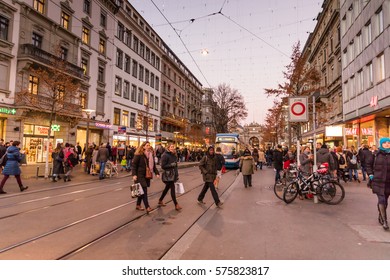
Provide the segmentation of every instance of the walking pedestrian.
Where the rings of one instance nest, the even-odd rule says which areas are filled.
[[[261,149],[259,150],[259,154],[258,165],[260,170],[262,170],[263,164],[264,163],[266,162],[265,154],[263,149]]]
[[[217,147],[216,150],[215,157],[216,155],[217,169],[217,174],[216,178],[214,182],[215,188],[218,189],[219,184],[220,180],[222,177],[222,168],[224,167],[225,163],[225,159],[223,155],[220,147]]]
[[[252,187],[252,174],[254,174],[255,161],[251,154],[250,149],[246,148],[243,153],[243,155],[240,159],[239,167],[241,172],[242,172],[244,184],[245,188],[250,187]]]
[[[252,156],[255,162],[255,169],[257,172],[259,157],[259,152],[257,148],[254,148],[252,152]]]
[[[348,150],[346,156],[347,162],[347,166],[349,173],[349,181],[351,182],[353,178],[354,180],[359,182],[360,184],[360,180],[358,176],[357,165],[357,152],[354,147],[355,146],[351,146],[350,150]]]
[[[217,207],[221,207],[223,203],[220,200],[217,192],[214,185],[214,181],[216,178],[217,172],[217,168],[216,157],[214,151],[214,149],[211,145],[199,163],[199,167],[203,176],[204,186],[198,197],[198,204],[206,204],[203,200],[208,189],[210,189],[212,195],[215,203]]]
[[[57,143],[57,145],[53,152],[52,153],[53,168],[52,177],[52,182],[57,182],[57,179],[59,179],[60,174],[64,174],[64,168],[63,163],[64,159],[63,156],[63,152],[61,155],[62,147],[62,143]]]
[[[7,161],[4,168],[2,173],[4,176],[0,184],[0,194],[6,194],[6,193],[3,189],[6,182],[11,175],[15,176],[21,192],[25,191],[29,187],[27,186],[23,186],[23,182],[22,184],[20,173],[21,175],[21,170],[19,166],[19,162],[20,162],[22,158],[22,154],[20,152],[20,147],[19,149],[20,142],[18,141],[14,141],[11,146],[8,147],[6,152],[7,160]]]
[[[159,199],[158,206],[167,206],[163,201],[169,189],[171,193],[171,197],[177,211],[181,210],[182,208],[178,203],[176,197],[175,186],[175,182],[178,181],[178,173],[177,162],[178,160],[176,154],[175,145],[171,143],[161,157],[161,167],[163,171],[162,179],[165,184],[165,187]]]
[[[107,144],[102,144],[98,151],[96,161],[99,162],[100,169],[99,172],[99,180],[105,179],[104,178],[104,173],[106,162],[108,161],[109,157],[109,151],[107,147],[106,148]]]
[[[281,179],[280,174],[283,168],[283,156],[282,147],[279,143],[276,148],[273,152],[273,163],[276,174],[275,175],[275,183],[278,183],[280,180]]]
[[[390,195],[390,138],[380,138],[379,148],[378,152],[370,157],[367,161],[367,172],[371,181],[371,185],[373,193],[377,195],[378,200],[377,205],[378,211],[379,213],[378,220],[385,230],[389,229],[386,212],[388,204],[388,199]]]
[[[362,149],[360,150],[359,154],[360,154],[359,158],[361,165],[362,174],[363,178],[363,181],[366,181],[367,165],[367,161],[372,155],[371,151],[368,149],[368,145],[366,144],[364,144]]]
[[[140,183],[143,189],[144,194],[137,198],[136,210],[144,211],[146,207],[147,214],[153,210],[150,206],[148,201],[148,197],[147,190],[149,186],[150,188],[151,182],[151,177],[146,175],[153,171],[159,179],[159,173],[154,163],[154,161],[151,157],[149,152],[150,148],[150,143],[147,141],[141,144],[137,149],[134,156],[132,164],[132,173],[133,179],[135,183]],[[141,207],[141,203],[143,201],[145,208]],[[149,171],[147,172],[147,168]]]

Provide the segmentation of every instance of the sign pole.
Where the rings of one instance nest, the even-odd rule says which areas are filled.
[[[313,150],[314,158],[313,171],[314,173],[317,169],[317,159],[316,152],[317,154],[316,147],[316,115],[315,104],[315,100],[316,98],[314,94],[313,97],[312,103],[313,109]]]

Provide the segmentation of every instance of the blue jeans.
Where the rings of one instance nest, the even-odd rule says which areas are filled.
[[[357,181],[358,179],[358,173],[357,169],[349,169],[349,179],[352,180],[353,178],[353,172],[355,175]]]
[[[365,166],[361,166],[362,173],[363,179],[364,180],[366,180],[366,177],[367,171]]]
[[[105,166],[106,162],[100,162],[100,169],[99,178],[104,178],[104,174]]]

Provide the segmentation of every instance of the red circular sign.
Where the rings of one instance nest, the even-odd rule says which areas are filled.
[[[304,114],[306,110],[305,105],[301,102],[294,102],[296,103],[292,104],[291,108],[291,112],[296,116],[300,116]],[[294,107],[299,106],[296,108]]]

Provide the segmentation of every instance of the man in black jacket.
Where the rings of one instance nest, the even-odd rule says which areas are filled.
[[[203,176],[204,186],[201,192],[198,197],[198,204],[206,204],[203,200],[208,189],[210,188],[213,198],[217,207],[221,207],[223,203],[219,199],[219,197],[214,185],[214,181],[217,175],[217,162],[213,147],[210,145],[206,154],[199,163],[199,167]]]
[[[283,169],[283,155],[282,146],[279,144],[275,150],[273,152],[273,160],[274,168],[276,172],[275,177],[275,183],[278,183],[280,180],[281,179],[280,174]]]

